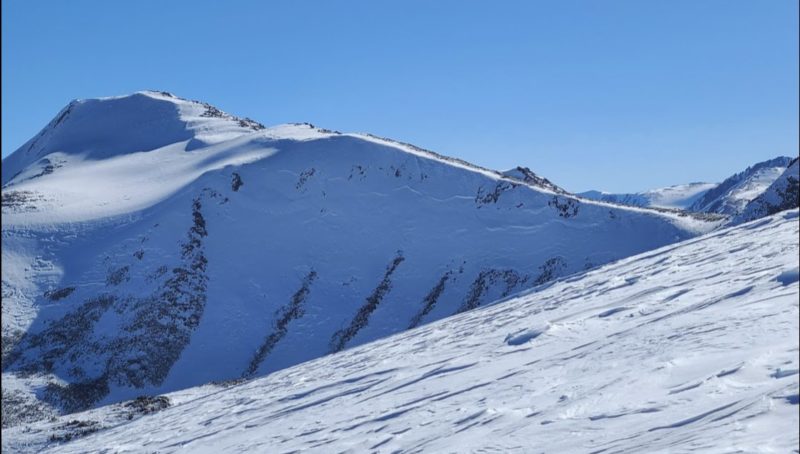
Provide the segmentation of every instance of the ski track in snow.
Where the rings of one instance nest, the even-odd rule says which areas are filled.
[[[173,407],[130,421],[116,417],[112,406],[47,422],[3,431],[4,452],[209,452],[595,452],[788,452],[798,447],[798,210],[790,211],[635,256],[591,271],[552,282],[492,305],[225,388],[209,385],[170,394]],[[48,443],[47,435],[66,420],[96,420],[104,429],[64,444]]]

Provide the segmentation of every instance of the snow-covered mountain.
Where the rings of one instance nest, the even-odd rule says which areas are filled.
[[[779,157],[755,164],[747,169],[728,178],[721,183],[691,183],[672,186],[636,193],[611,193],[593,190],[576,194],[587,199],[632,206],[677,209],[700,213],[713,213],[729,216],[735,216],[743,212],[746,205],[760,196],[771,184],[777,180],[786,169],[792,159],[788,157]]]
[[[610,193],[594,190],[576,194],[584,198],[639,207],[650,207],[674,209],[686,209],[703,196],[708,191],[718,185],[714,183],[705,183],[697,182],[687,184],[677,185],[655,189],[638,193]]]
[[[800,207],[800,161],[796,157],[788,166],[781,176],[772,183],[763,193],[747,204],[744,210],[732,220],[732,223],[738,223],[745,222],[782,211],[789,209]]]
[[[778,157],[773,159],[754,164],[743,171],[728,178],[715,187],[710,189],[688,207],[688,210],[697,212],[716,213],[734,216],[742,212],[747,204],[763,193],[786,169],[792,158],[788,157]]]
[[[159,394],[205,383],[269,373],[474,308],[552,279],[695,236],[719,225],[688,216],[579,200],[538,176],[506,175],[394,141],[363,134],[343,134],[300,123],[266,128],[251,120],[234,117],[204,103],[184,100],[162,92],[141,92],[134,95],[72,102],[40,133],[3,162],[2,274],[4,426],[55,412],[71,412],[147,394]]]
[[[3,451],[83,453],[103,448],[119,452],[351,452],[796,452],[799,429],[798,296],[798,209],[628,258],[604,267],[545,284],[510,299],[250,381],[222,383],[134,401],[4,431]]]

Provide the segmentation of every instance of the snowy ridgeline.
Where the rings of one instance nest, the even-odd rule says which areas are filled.
[[[639,193],[620,194],[614,193],[608,193],[594,190],[576,194],[582,197],[590,199],[641,207],[652,207],[674,209],[686,209],[711,189],[718,185],[714,183],[692,183],[651,190]]]
[[[65,412],[73,412],[149,394],[153,395],[216,381],[261,375],[475,308],[550,280],[695,236],[719,225],[690,217],[578,199],[524,168],[505,175],[397,142],[359,134],[343,134],[306,125],[286,125],[269,128],[224,113],[207,105],[147,91],[128,97],[72,102],[43,132],[3,162],[3,425],[8,426]]]
[[[115,405],[3,432],[3,451],[88,452],[103,447],[112,452],[324,452],[689,452],[789,452],[798,447],[798,328],[798,213],[796,209],[615,262],[610,265],[544,285],[500,303],[435,322],[423,327],[248,381],[203,386],[162,397]]]
[[[598,191],[588,191],[577,195],[589,199],[634,206],[686,210],[690,212],[737,216],[744,212],[748,203],[757,198],[786,171],[792,157],[778,157],[773,159],[755,164],[719,183],[693,183],[671,186],[638,193],[624,194],[609,193]]]

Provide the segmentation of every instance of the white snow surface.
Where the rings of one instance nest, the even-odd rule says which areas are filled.
[[[172,407],[129,421],[117,405],[49,421],[2,431],[4,452],[210,452],[603,452],[788,452],[798,450],[798,369],[798,296],[798,213],[796,209],[621,260],[605,266],[540,286],[501,302],[239,384],[199,387],[171,394]],[[66,421],[95,422],[99,431],[62,444],[47,441],[52,434],[63,434]]]
[[[629,194],[611,193],[600,191],[589,191],[577,194],[582,197],[594,200],[598,200],[635,206],[664,208],[675,209],[686,209],[710,189],[714,188],[718,184],[714,183],[688,183],[650,190],[642,192]]]

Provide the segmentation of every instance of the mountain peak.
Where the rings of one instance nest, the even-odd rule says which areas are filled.
[[[2,180],[4,185],[21,170],[53,153],[76,156],[82,159],[98,160],[135,152],[151,151],[165,146],[184,142],[186,151],[223,141],[266,128],[261,124],[248,118],[242,118],[231,115],[207,103],[183,99],[165,91],[146,90],[120,96],[72,100],[39,133],[3,161]]]

